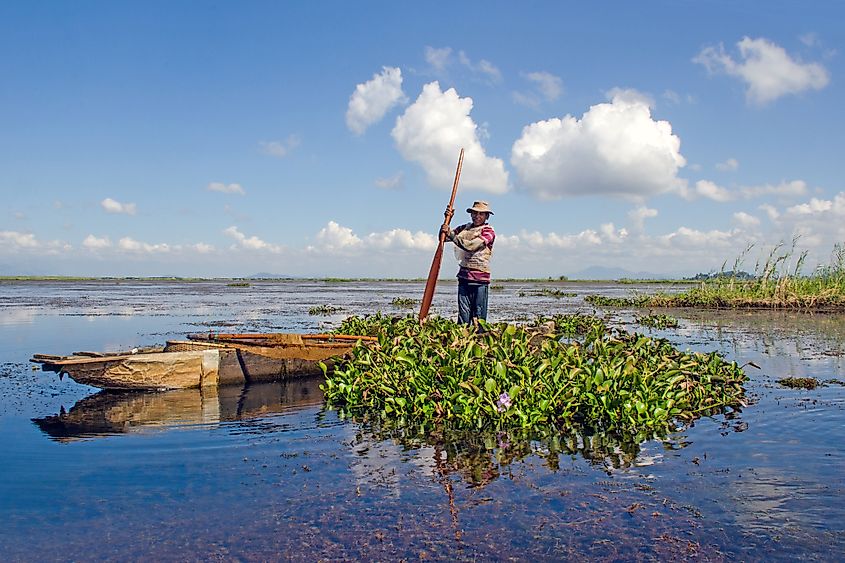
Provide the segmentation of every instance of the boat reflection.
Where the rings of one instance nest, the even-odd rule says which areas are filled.
[[[51,439],[61,442],[136,432],[153,427],[166,427],[199,424],[209,424],[257,418],[298,408],[321,405],[323,401],[323,393],[319,385],[325,380],[320,376],[277,382],[260,383],[243,386],[226,386],[153,392],[116,392],[102,391],[78,401],[69,411],[32,420]]]

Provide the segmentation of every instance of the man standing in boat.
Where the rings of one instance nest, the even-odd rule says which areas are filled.
[[[479,318],[486,321],[487,315],[490,274],[489,262],[492,255],[495,233],[493,228],[487,221],[493,213],[486,201],[475,201],[472,206],[466,210],[470,215],[472,221],[453,229],[444,224],[441,228],[447,239],[455,244],[455,252],[460,264],[458,275],[458,322],[462,324],[475,323]]]

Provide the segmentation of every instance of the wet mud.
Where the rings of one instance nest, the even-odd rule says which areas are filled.
[[[104,282],[3,284],[0,288],[0,519],[0,544],[10,560],[126,559],[203,560],[493,559],[702,560],[832,560],[845,550],[845,447],[840,436],[845,423],[845,387],[835,383],[810,389],[790,389],[777,383],[786,377],[845,380],[845,316],[832,314],[663,310],[680,321],[677,328],[656,331],[635,324],[640,311],[589,306],[582,298],[589,293],[624,297],[666,286],[554,284],[555,295],[542,284],[504,282],[491,291],[491,320],[522,321],[538,315],[573,312],[596,313],[627,329],[665,337],[684,350],[718,351],[747,367],[749,407],[679,427],[676,432],[634,443],[609,436],[563,432],[556,441],[528,440],[505,434],[424,435],[374,418],[354,420],[324,407],[318,379],[243,387],[151,393],[104,393],[34,369],[26,360],[34,353],[68,354],[80,350],[117,351],[208,330],[319,332],[331,328],[349,314],[409,312],[390,303],[396,298],[420,299],[421,282],[311,282],[285,281],[230,288],[225,282]],[[446,316],[454,315],[454,283],[440,283],[431,311]],[[308,310],[325,305],[340,309],[330,315],[311,315]]]

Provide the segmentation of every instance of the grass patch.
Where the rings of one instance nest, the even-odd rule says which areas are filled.
[[[227,284],[227,287],[250,287],[251,284],[248,282],[232,282]]]
[[[545,288],[528,292],[519,291],[519,296],[522,297],[529,295],[548,296],[556,298],[571,297],[577,296],[577,293],[573,292],[569,292],[557,289]]]
[[[612,297],[594,294],[585,296],[585,301],[593,305],[611,307],[644,307],[649,303],[651,298],[647,296],[617,297]]]
[[[407,309],[414,308],[418,302],[418,300],[412,298],[408,298],[396,297],[391,301],[391,305],[400,308],[405,308]]]
[[[647,305],[652,306],[719,308],[762,308],[810,310],[815,309],[845,309],[845,245],[835,244],[829,264],[818,267],[812,274],[804,276],[801,272],[808,253],[796,251],[797,237],[787,249],[782,243],[775,246],[764,259],[758,259],[751,279],[733,273],[742,271],[740,267],[745,257],[752,247],[748,247],[737,259],[730,275],[716,275],[685,292],[671,295],[661,294],[652,297]]]
[[[675,318],[671,316],[663,314],[651,314],[638,317],[636,319],[637,324],[651,328],[661,329],[672,328],[677,328],[679,325],[679,321]]]
[[[607,327],[598,317],[563,315],[539,320],[530,326],[480,323],[484,333],[436,316],[421,324],[415,317],[391,318],[379,314],[371,317],[349,317],[337,332],[378,336],[378,345],[356,346],[350,356],[336,365],[323,386],[328,403],[355,414],[370,412],[408,422],[431,431],[444,426],[455,429],[536,431],[579,426],[601,431],[630,432],[670,428],[677,420],[688,420],[744,404],[744,371],[734,362],[728,362],[718,353],[681,352],[666,341]]]

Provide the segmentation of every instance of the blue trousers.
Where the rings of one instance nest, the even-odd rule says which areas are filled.
[[[481,319],[486,321],[487,317],[489,285],[487,284],[474,283],[459,279],[458,290],[458,324],[469,324],[475,319]]]

